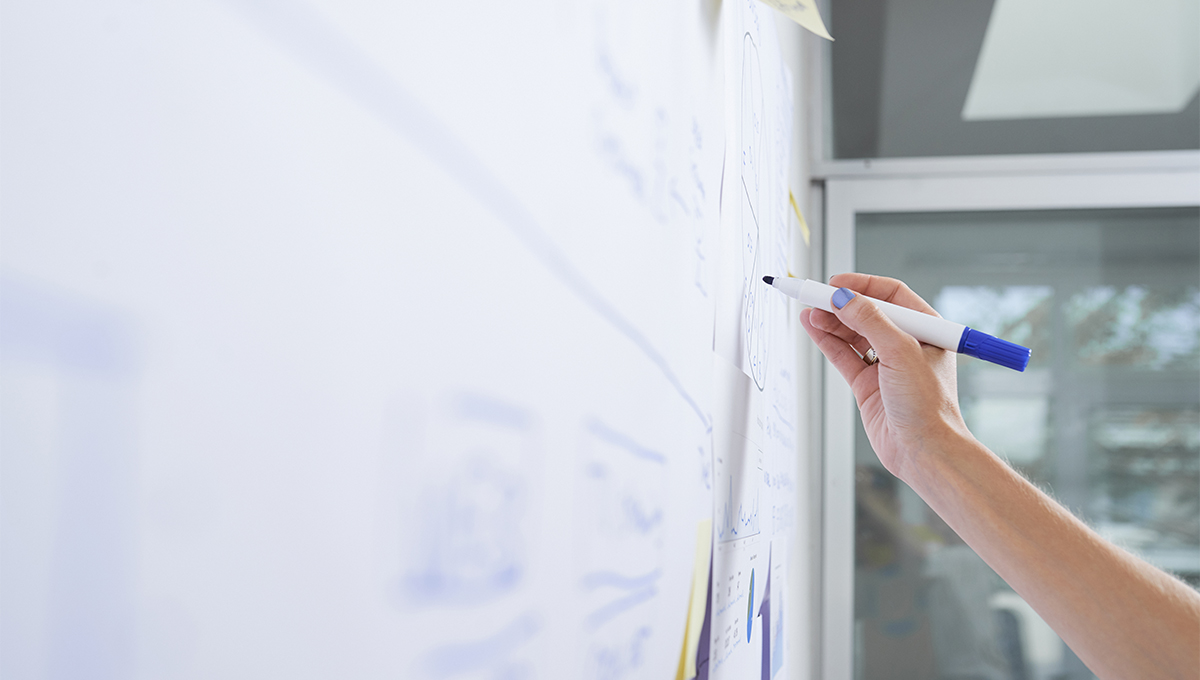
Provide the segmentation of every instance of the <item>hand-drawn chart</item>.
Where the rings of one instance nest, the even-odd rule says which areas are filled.
[[[716,677],[752,677],[752,657],[740,651],[759,639],[754,614],[762,597],[761,581],[772,524],[768,518],[770,501],[763,449],[764,438],[762,413],[765,396],[757,390],[751,378],[724,361],[717,361],[718,378],[729,388],[718,394],[718,414],[714,421],[714,462],[716,486],[714,492],[712,625],[710,648],[712,669]]]
[[[768,571],[770,541],[764,535],[758,534],[746,539],[714,545],[713,564],[712,620],[710,648],[711,677],[740,679],[758,677],[763,659],[762,646],[765,636],[769,634],[759,613],[768,592],[761,580]]]
[[[742,484],[747,475],[734,474],[735,465],[722,465],[726,470],[724,476],[727,482],[727,488],[722,490],[717,502],[715,529],[718,541],[730,541],[757,535],[761,530],[759,511],[761,499],[761,493],[756,483]],[[734,481],[736,477],[739,483],[738,495],[734,496]],[[761,468],[755,467],[754,470],[761,473]]]

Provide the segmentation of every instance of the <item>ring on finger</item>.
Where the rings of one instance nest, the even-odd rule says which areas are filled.
[[[878,356],[876,352],[873,348],[868,348],[862,356],[863,361],[869,366],[876,364],[879,360]]]

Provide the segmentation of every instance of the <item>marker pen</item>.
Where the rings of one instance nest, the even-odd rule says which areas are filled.
[[[871,298],[878,308],[902,330],[908,333],[921,342],[978,358],[1019,371],[1024,371],[1030,359],[1030,349],[950,321],[890,303]],[[814,281],[795,278],[763,276],[764,282],[805,305],[832,312],[831,298],[837,288]]]

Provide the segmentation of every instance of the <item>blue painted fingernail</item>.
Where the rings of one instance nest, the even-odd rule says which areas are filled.
[[[844,287],[835,291],[832,296],[831,301],[834,306],[839,309],[843,308],[849,301],[855,297],[855,293]]]

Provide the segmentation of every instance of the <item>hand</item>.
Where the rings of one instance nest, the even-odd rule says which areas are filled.
[[[1200,678],[1200,657],[1196,653],[1196,640],[1200,638],[1200,594],[1178,580],[1103,539],[974,439],[965,426],[957,404],[955,360],[951,352],[922,344],[896,327],[866,296],[935,315],[935,311],[900,281],[854,273],[834,276],[830,284],[861,293],[833,313],[805,309],[800,318],[808,333],[853,389],[869,439],[885,468],[904,481],[1044,619],[1097,676],[1117,678]],[[876,350],[880,362],[870,367],[859,357],[870,347]]]
[[[856,273],[834,275],[829,284],[859,293],[834,314],[816,309],[805,309],[801,314],[801,322],[810,336],[851,387],[856,399],[868,437],[883,466],[906,482],[925,453],[947,450],[953,438],[971,437],[958,408],[954,353],[921,343],[894,325],[865,295],[936,316],[934,309],[899,280]],[[859,356],[873,347],[880,360],[870,367]]]

